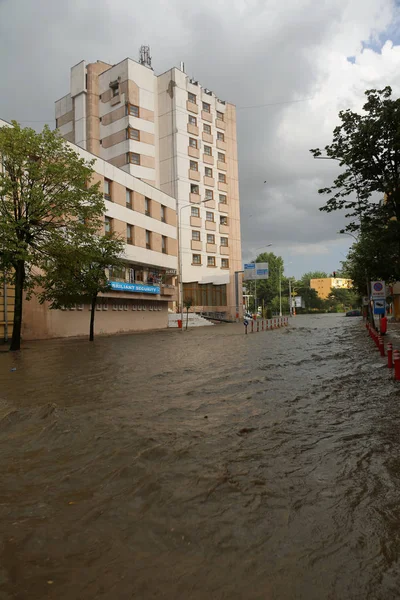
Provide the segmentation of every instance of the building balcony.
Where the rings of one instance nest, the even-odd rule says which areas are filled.
[[[217,251],[217,245],[215,244],[207,243],[206,245],[206,249],[207,253],[216,253]]]
[[[189,169],[188,171],[188,175],[189,179],[199,182],[200,180],[200,172]]]
[[[216,225],[215,221],[207,221],[206,219],[205,224],[205,226],[206,230],[215,231],[216,231]]]
[[[202,135],[202,140],[207,143],[209,144],[213,144],[213,135],[203,132]]]
[[[202,219],[199,217],[191,216],[190,219],[190,226],[193,227],[202,227]]]
[[[201,198],[200,194],[196,193],[190,193],[189,195],[189,199],[191,203],[193,203],[197,204],[201,202]]]
[[[207,208],[214,209],[216,208],[216,204],[214,199],[211,199],[206,202],[204,202],[204,206]]]
[[[215,186],[215,182],[214,178],[210,177],[204,176],[204,185],[208,186],[209,187],[213,187]]]
[[[160,291],[161,295],[168,296],[170,296],[172,302],[173,296],[175,300],[176,299],[177,293],[176,294],[177,290],[176,287],[172,285],[162,284],[161,287]]]
[[[199,109],[198,105],[187,100],[186,102],[186,106],[188,111],[193,113],[198,114],[199,110]]]
[[[229,247],[227,246],[220,246],[220,254],[223,255],[229,255]]]
[[[228,204],[219,202],[221,203],[218,204],[218,210],[223,213],[227,213],[226,214],[229,212],[228,208]]]
[[[222,129],[220,130],[224,130],[226,129],[226,125],[224,121],[217,118],[215,123],[217,128]]]
[[[216,145],[216,146],[218,149],[226,151],[227,147],[227,143],[225,141],[219,140],[217,138]]]
[[[228,191],[228,187],[227,183],[224,183],[219,181],[218,184],[218,190],[223,192],[227,192]]]
[[[191,249],[197,251],[201,251],[202,249],[202,242],[197,240],[191,240]]]
[[[191,135],[198,136],[199,134],[199,129],[197,126],[190,123],[187,124],[187,129],[188,133],[193,134]]]
[[[203,152],[203,162],[207,164],[214,165],[214,157],[212,155],[204,154]]]
[[[227,235],[229,234],[229,227],[228,225],[224,225],[220,224],[219,229],[220,234]]]
[[[227,169],[227,162],[217,161],[217,166],[218,170],[226,171]]]
[[[203,110],[201,112],[201,118],[205,121],[212,122],[212,117],[211,113],[207,112]]]
[[[198,159],[200,158],[200,150],[197,148],[190,146],[188,146],[188,155],[191,157]]]

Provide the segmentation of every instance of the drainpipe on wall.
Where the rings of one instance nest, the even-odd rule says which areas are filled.
[[[6,272],[3,274],[5,275],[3,287],[4,295],[4,342],[8,342],[8,316],[7,295],[7,289],[6,276]]]

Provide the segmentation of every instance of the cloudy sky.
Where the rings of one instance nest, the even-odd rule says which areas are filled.
[[[400,93],[400,6],[395,0],[175,0],[0,0],[0,119],[15,120],[39,129],[47,122],[54,127],[54,101],[68,92],[70,67],[81,60],[116,63],[128,56],[137,60],[139,45],[150,44],[156,74],[184,60],[187,73],[238,107],[238,143],[239,147],[243,258],[249,260],[266,244],[272,244],[271,250],[285,258],[287,275],[299,276],[303,271],[322,269],[330,272],[338,268],[352,239],[336,234],[343,224],[342,215],[327,215],[317,210],[323,201],[316,190],[331,181],[337,167],[333,162],[313,160],[307,149],[328,144],[340,109],[361,109],[364,89],[391,85],[396,94]]]

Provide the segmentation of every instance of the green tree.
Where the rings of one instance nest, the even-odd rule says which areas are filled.
[[[331,291],[328,297],[328,302],[331,309],[333,308],[338,309],[342,311],[347,310],[354,308],[358,308],[360,305],[360,299],[359,294],[355,291],[351,289],[341,288],[331,288]]]
[[[355,231],[377,217],[386,221],[394,217],[400,222],[400,99],[391,99],[392,90],[389,86],[381,90],[366,90],[367,101],[363,107],[363,113],[359,114],[348,109],[339,113],[341,124],[334,129],[332,143],[326,146],[323,153],[319,148],[310,150],[314,157],[324,156],[338,161],[343,170],[330,186],[319,190],[319,194],[328,194],[329,198],[321,210],[328,212],[344,209],[350,221],[344,229],[348,231]],[[385,202],[376,202],[377,196],[382,199],[385,194]]]
[[[254,262],[264,262],[268,263],[269,269],[269,277],[265,280],[257,280],[256,285],[257,299],[257,303],[262,304],[263,300],[266,309],[271,307],[275,298],[279,298],[279,279],[281,274],[281,284],[283,289],[285,279],[283,278],[284,263],[282,257],[278,256],[271,252],[264,252],[266,253],[259,254]],[[253,295],[255,290],[254,280],[246,281],[244,285],[246,292]],[[253,310],[257,310],[255,306]],[[278,308],[279,306],[279,299],[278,301]]]
[[[84,236],[80,235],[79,239],[71,238],[68,244],[62,245],[57,244],[52,250],[51,257],[46,262],[43,274],[39,280],[42,290],[39,294],[39,302],[49,301],[52,308],[70,307],[77,303],[88,301],[91,306],[89,336],[90,341],[94,341],[94,325],[97,299],[99,294],[109,291],[110,287],[106,269],[120,268],[124,265],[121,256],[125,243],[111,234],[105,236],[93,235],[89,232]]]
[[[193,301],[191,297],[186,297],[183,302],[184,306],[186,309],[186,329],[187,331],[188,327],[189,310],[193,304]]]
[[[35,273],[49,256],[49,250],[64,246],[66,238],[70,233],[77,237],[78,231],[82,229],[82,221],[86,222],[86,231],[98,229],[100,218],[104,211],[104,203],[98,184],[90,185],[93,172],[92,164],[79,157],[61,136],[47,127],[40,134],[29,128],[22,128],[13,120],[12,127],[0,127],[0,154],[2,165],[0,172],[0,247],[2,251],[2,268],[11,273],[15,287],[15,305],[13,331],[10,350],[20,350],[24,290],[31,293],[36,283]]]

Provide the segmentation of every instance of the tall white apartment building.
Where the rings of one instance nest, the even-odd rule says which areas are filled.
[[[179,230],[178,234],[184,287],[184,298],[191,298],[196,311],[213,314],[232,320],[241,313],[242,286],[235,284],[235,273],[242,270],[241,253],[239,196],[235,106],[218,98],[214,93],[187,76],[183,69],[173,68],[158,76],[152,70],[148,56],[144,56],[140,63],[128,58],[113,66],[100,61],[89,65],[83,61],[71,68],[70,93],[56,102],[56,125],[65,138],[134,176],[175,198]]]

